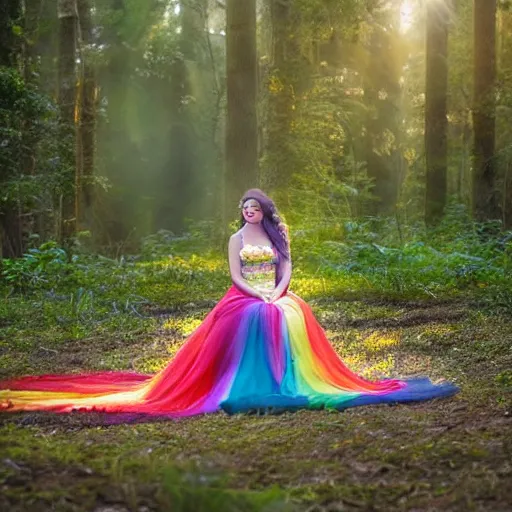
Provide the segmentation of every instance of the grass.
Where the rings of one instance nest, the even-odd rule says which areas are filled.
[[[52,510],[73,511],[200,511],[471,510],[496,511],[512,509],[512,444],[511,429],[512,335],[508,319],[478,309],[468,295],[446,294],[435,298],[428,294],[372,294],[360,274],[344,273],[342,280],[314,273],[308,266],[299,266],[292,288],[309,301],[338,353],[351,368],[369,377],[427,374],[435,379],[445,377],[460,385],[462,392],[452,399],[408,405],[355,408],[339,413],[324,411],[302,411],[274,416],[256,416],[216,414],[173,421],[130,425],[105,425],[102,415],[80,413],[65,415],[30,413],[0,416],[0,509],[12,511]],[[45,289],[6,295],[0,304],[0,376],[40,373],[129,368],[148,373],[162,368],[229,285],[220,257],[175,256],[167,258],[130,264],[110,278],[108,271],[87,281],[82,274],[73,277],[87,291],[72,301],[73,286],[63,292]]]

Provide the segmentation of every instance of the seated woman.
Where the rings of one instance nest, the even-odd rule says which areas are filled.
[[[174,418],[224,410],[230,414],[259,410],[274,412],[286,410],[330,408],[340,410],[350,407],[369,404],[419,401],[454,395],[459,388],[447,382],[435,384],[426,378],[400,380],[390,379],[374,382],[364,379],[348,369],[331,346],[307,304],[288,290],[291,274],[291,263],[288,234],[271,199],[258,189],[252,189],[245,194],[241,202],[241,229],[231,237],[229,244],[229,264],[233,285],[164,369],[153,376],[129,372],[98,372],[75,375],[48,375],[21,378],[0,382],[0,403],[4,411],[26,411],[43,410],[64,413],[79,410],[121,414],[122,421],[149,416]]]

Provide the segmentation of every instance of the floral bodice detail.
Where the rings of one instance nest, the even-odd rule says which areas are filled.
[[[247,244],[242,246],[240,253],[241,267],[242,277],[254,288],[264,294],[271,294],[275,287],[276,266],[278,261],[277,252],[271,247],[264,245],[255,245]]]

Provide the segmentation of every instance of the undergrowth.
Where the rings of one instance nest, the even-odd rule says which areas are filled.
[[[225,255],[209,240],[204,227],[181,237],[162,231],[143,240],[140,255],[124,255],[115,259],[78,249],[70,255],[52,241],[33,248],[20,260],[2,260],[0,288],[0,337],[3,344],[24,343],[30,333],[41,332],[39,340],[44,346],[57,344],[65,340],[112,334],[126,336],[152,331],[158,323],[159,316],[193,305],[209,307],[226,291],[230,283]],[[292,248],[294,267],[292,289],[307,300],[319,297],[352,298],[368,297],[405,300],[462,298],[477,302],[479,306],[495,313],[508,314],[512,311],[512,233],[487,236],[489,226],[476,226],[455,208],[437,230],[428,232],[417,226],[399,226],[392,220],[348,221],[323,227],[292,226]]]
[[[360,408],[339,413],[302,411],[277,417],[211,415],[174,422],[105,426],[101,418],[77,414],[60,416],[33,413],[0,416],[0,506],[10,510],[223,511],[344,510],[505,510],[510,504],[506,482],[510,477],[510,422],[512,382],[510,342],[510,234],[489,235],[485,228],[453,221],[428,234],[419,227],[402,227],[398,236],[397,226],[371,220],[326,226],[292,225],[293,290],[309,302],[334,348],[350,368],[368,378],[421,374],[447,378],[461,387],[461,393],[453,399],[413,405]],[[76,248],[71,255],[52,242],[33,249],[22,259],[3,262],[0,293],[0,376],[81,371],[93,369],[130,369],[151,374],[164,366],[230,285],[226,258],[200,229],[178,238],[164,231],[144,239],[140,254],[111,258]]]

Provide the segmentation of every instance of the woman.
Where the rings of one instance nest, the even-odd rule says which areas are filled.
[[[76,410],[122,413],[123,421],[144,416],[180,417],[223,410],[229,413],[263,410],[272,412],[302,408],[334,408],[340,410],[357,405],[415,401],[453,395],[459,389],[450,383],[434,384],[427,379],[368,381],[351,372],[341,361],[331,346],[308,306],[297,296],[287,291],[291,276],[291,261],[287,231],[271,199],[258,189],[252,189],[245,194],[241,202],[241,229],[231,237],[229,244],[229,264],[233,285],[184,345],[167,367],[153,377],[130,372],[105,372],[80,375],[49,375],[16,379],[0,383],[0,404],[7,411],[45,410],[64,413]]]

